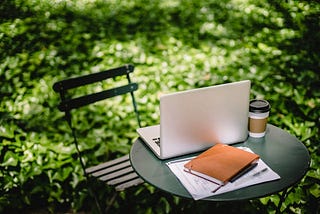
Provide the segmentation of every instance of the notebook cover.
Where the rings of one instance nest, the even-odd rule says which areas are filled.
[[[184,165],[186,171],[204,178],[206,179],[213,178],[212,181],[221,184],[227,183],[230,179],[236,175],[245,168],[259,159],[259,155],[249,152],[242,150],[238,148],[223,144],[217,144],[212,147],[199,155]]]

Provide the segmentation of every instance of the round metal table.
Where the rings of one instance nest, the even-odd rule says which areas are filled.
[[[233,146],[243,146],[248,147],[255,153],[260,155],[261,159],[265,162],[277,173],[281,176],[281,179],[269,182],[247,187],[237,190],[213,196],[204,199],[202,200],[217,201],[233,201],[251,199],[267,196],[285,190],[300,181],[307,171],[310,163],[310,156],[306,147],[295,137],[283,130],[272,125],[268,124],[267,127],[266,136],[262,138],[253,138],[249,137],[245,142],[236,144]],[[177,159],[197,154],[196,153],[165,160],[158,159],[148,147],[144,143],[139,137],[134,143],[130,152],[130,160],[134,169],[141,178],[152,185],[162,190],[181,197],[192,198],[192,197],[166,165],[166,162]]]

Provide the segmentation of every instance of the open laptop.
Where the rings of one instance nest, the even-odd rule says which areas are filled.
[[[149,126],[137,129],[139,135],[155,154],[159,159],[165,159],[204,150],[217,143],[231,144],[245,141],[248,135],[247,129],[250,91],[250,80],[242,81],[183,91],[160,96],[160,125]]]

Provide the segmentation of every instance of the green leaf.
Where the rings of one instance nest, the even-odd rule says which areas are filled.
[[[13,152],[11,151],[9,151],[5,153],[4,160],[1,164],[1,166],[17,166],[19,161],[19,156]]]
[[[320,181],[320,169],[316,169],[314,170],[310,170],[307,174],[307,176],[315,179],[319,181]]]
[[[260,198],[259,200],[263,205],[267,205],[270,200],[270,197],[263,197],[265,198]]]
[[[320,196],[320,185],[316,183],[316,185],[315,183],[312,187],[311,185],[310,192],[315,198],[319,198]]]

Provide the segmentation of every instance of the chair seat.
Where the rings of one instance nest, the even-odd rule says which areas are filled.
[[[129,154],[126,155],[121,157],[92,167],[90,167],[86,169],[86,173],[104,182],[105,182],[109,185],[113,185],[117,191],[121,191],[129,187],[134,186],[135,186],[144,182],[135,172],[131,165],[129,158]]]

